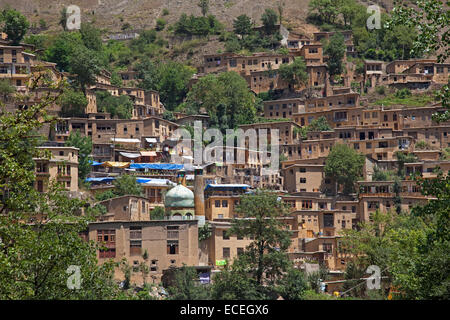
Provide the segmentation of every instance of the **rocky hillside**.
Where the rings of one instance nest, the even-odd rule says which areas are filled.
[[[29,20],[39,25],[39,19],[44,19],[50,31],[59,29],[58,22],[62,8],[71,4],[78,5],[82,11],[82,19],[95,22],[96,26],[111,32],[120,32],[123,25],[129,23],[132,29],[138,30],[155,27],[156,19],[163,15],[163,10],[167,9],[169,13],[163,17],[170,23],[174,23],[182,13],[201,15],[200,9],[197,5],[198,0],[32,0],[0,0],[0,7],[8,5],[24,13]],[[210,0],[210,12],[227,26],[231,27],[233,19],[241,14],[246,14],[259,22],[259,18],[267,7],[276,10],[280,2],[284,4],[283,17],[285,22],[292,30],[303,33],[311,33],[317,30],[314,26],[305,24],[305,19],[307,15],[309,0]],[[390,8],[393,0],[378,0],[374,1],[360,0],[366,5],[378,2],[386,8]]]

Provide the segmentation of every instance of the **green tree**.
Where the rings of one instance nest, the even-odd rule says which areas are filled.
[[[344,26],[350,25],[351,26],[357,10],[357,4],[355,0],[340,0],[339,8],[339,12],[341,13],[344,20]]]
[[[336,144],[332,149],[327,158],[324,169],[326,176],[332,178],[337,184],[337,186],[342,186],[344,194],[347,194],[353,191],[355,182],[362,176],[362,172],[365,160],[364,156],[348,146],[344,144]]]
[[[92,162],[91,155],[93,146],[91,138],[82,136],[80,132],[76,131],[77,132],[71,132],[68,138],[65,143],[66,146],[70,146],[75,147],[79,149],[78,156],[78,174],[79,182],[82,183],[90,172],[91,170],[91,160]]]
[[[397,170],[398,168],[397,175],[398,177],[403,178],[405,177],[405,173],[404,164],[407,163],[411,163],[417,161],[417,156],[416,156],[412,153],[404,153],[400,151],[396,151],[394,155],[396,157],[397,161]]]
[[[165,19],[159,18],[156,21],[156,25],[155,29],[158,31],[160,31],[164,30],[165,26],[166,26],[167,22]]]
[[[210,298],[210,293],[209,286],[201,284],[199,281],[196,269],[185,265],[175,271],[175,276],[174,283],[168,288],[169,295],[169,299],[174,300],[206,300]]]
[[[131,175],[126,174],[118,177],[114,182],[115,189],[114,192],[117,196],[132,195],[138,195],[138,196],[142,195],[142,188],[138,182],[137,183],[136,177]]]
[[[84,47],[77,47],[74,51],[69,60],[69,71],[74,74],[74,78],[75,82],[79,85],[82,91],[86,94],[86,88],[90,85],[95,84],[96,76],[100,73],[101,69],[101,64],[98,57],[97,52],[90,50],[83,46]]]
[[[294,63],[288,64],[282,64],[279,69],[279,73],[281,78],[289,84],[290,88],[294,89],[297,84],[297,86],[304,85],[308,79],[308,75],[306,71],[306,65],[304,59],[301,57],[296,57],[293,62]]]
[[[311,0],[309,4],[309,8],[310,12],[317,12],[321,18],[325,23],[334,24],[334,23],[339,12],[339,1],[329,0]]]
[[[1,12],[0,20],[3,24],[2,31],[7,34],[9,40],[15,45],[19,44],[25,35],[28,30],[30,25],[26,17],[19,12],[13,9],[7,8]]]
[[[252,31],[252,23],[251,18],[244,14],[239,16],[233,21],[233,25],[234,33],[239,35],[243,37],[250,34]]]
[[[17,90],[14,89],[16,88],[12,86],[9,79],[1,79],[0,82],[0,95],[2,96],[2,100],[5,101]]]
[[[291,235],[282,219],[288,214],[288,209],[286,205],[278,199],[277,195],[266,191],[259,190],[252,194],[241,196],[239,206],[235,209],[241,218],[233,219],[231,228],[228,234],[235,234],[242,237],[254,239],[246,248],[243,254],[239,255],[239,261],[243,263],[247,271],[259,286],[270,284],[274,285],[288,268],[290,264],[289,259],[286,252],[291,243]]]
[[[450,12],[448,9],[448,3],[438,0],[431,0],[417,1],[415,6],[410,6],[409,1],[399,0],[395,0],[395,9],[391,15],[391,19],[386,23],[385,27],[391,30],[398,26],[403,26],[418,30],[415,37],[411,51],[412,56],[420,55],[422,53],[433,53],[437,54],[438,62],[444,62],[450,55],[448,48],[450,43],[449,31],[450,19]],[[450,89],[447,83],[438,92],[436,96],[442,103],[445,108],[450,109]],[[445,121],[450,119],[450,110],[434,115],[434,119],[440,121]]]
[[[277,23],[278,19],[278,16],[274,10],[270,9],[265,9],[265,10],[261,17],[261,21],[263,25],[264,30],[267,35],[271,35],[275,33],[277,31],[276,28]]]
[[[213,279],[213,284],[211,290],[211,298],[214,300],[262,300],[267,298],[261,288],[253,277],[249,277],[245,268],[245,266],[238,260],[233,263],[233,266],[226,265],[223,271],[215,275]]]
[[[86,230],[90,217],[90,211],[86,209],[85,216],[80,216],[80,208],[86,206],[84,202],[68,197],[66,192],[56,184],[50,184],[48,193],[39,193],[34,187],[35,177],[34,158],[44,157],[43,152],[36,148],[39,142],[36,138],[36,131],[45,123],[52,119],[46,115],[46,108],[56,102],[58,97],[46,97],[37,104],[30,106],[25,110],[18,110],[14,113],[4,112],[0,114],[0,187],[1,193],[0,236],[2,240],[0,244],[0,299],[112,299],[117,297],[118,289],[113,279],[113,264],[107,263],[99,266],[96,258],[98,247],[92,242],[85,241],[78,235]],[[69,266],[78,266],[82,282],[80,290],[71,290],[67,285],[70,274]],[[51,87],[56,90],[62,90],[61,85],[55,84]]]
[[[132,115],[133,106],[133,102],[131,100],[129,96],[125,95],[117,96],[113,96],[107,91],[97,91],[96,93],[97,105],[98,109],[104,112],[110,113],[112,117],[116,116],[120,119],[130,119]]]
[[[73,90],[68,88],[61,96],[61,108],[60,117],[85,117],[85,109],[88,103],[88,100],[82,92]]]
[[[325,43],[324,48],[324,53],[329,57],[327,62],[328,70],[330,76],[340,75],[343,71],[343,64],[342,62],[345,55],[346,49],[344,38],[342,34],[336,33],[331,37],[329,41]]]
[[[84,47],[80,32],[62,32],[55,38],[49,47],[45,51],[44,56],[44,60],[56,63],[59,70],[62,71],[70,71],[70,60],[72,56],[76,49],[80,47]]]
[[[167,109],[173,111],[183,100],[185,98],[188,91],[188,83],[194,73],[194,69],[190,67],[177,62],[172,61],[164,63],[160,63],[156,65],[148,59],[146,59],[139,64],[137,68],[139,71],[139,76],[142,80],[139,86],[147,90],[155,90],[159,91],[161,99]]]
[[[306,290],[308,289],[308,284],[304,272],[294,268],[290,268],[287,273],[282,279],[278,285],[277,290],[281,297],[285,300],[303,300],[305,295]]]
[[[163,207],[156,206],[150,213],[150,216],[151,220],[163,220],[165,216],[165,212]]]
[[[302,139],[306,140],[307,138],[307,133],[309,132],[328,131],[332,131],[332,129],[330,125],[329,125],[325,116],[322,116],[318,118],[313,120],[308,126],[304,127],[303,127],[298,130],[302,138]]]
[[[225,72],[218,75],[210,74],[202,78],[193,86],[186,99],[187,108],[193,113],[198,113],[201,109],[205,109],[211,118],[211,124],[221,128],[235,128],[240,124],[251,123],[254,119],[256,114],[255,103],[255,98],[248,88],[247,82],[238,74],[234,72]]]
[[[96,51],[102,51],[103,47],[103,44],[100,30],[96,28],[90,23],[81,23],[80,29],[79,31],[81,35],[81,38],[84,44],[88,49]]]

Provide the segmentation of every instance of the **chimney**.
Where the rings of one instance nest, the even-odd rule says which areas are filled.
[[[200,167],[195,167],[194,170],[194,195],[195,213],[195,217],[198,221],[198,226],[203,226],[205,223],[205,219],[204,196],[204,192],[203,173],[203,169]]]
[[[182,169],[178,171],[177,176],[177,183],[182,185],[186,187],[186,171],[183,169]]]

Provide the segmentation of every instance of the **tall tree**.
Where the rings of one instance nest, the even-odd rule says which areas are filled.
[[[68,88],[61,96],[61,108],[60,117],[85,117],[85,109],[88,103],[88,100],[82,92],[73,90]]]
[[[326,175],[334,180],[338,185],[343,187],[343,192],[347,194],[353,191],[355,182],[362,176],[362,172],[365,160],[365,156],[359,153],[355,150],[344,144],[336,144],[332,149],[327,158],[324,169]]]
[[[267,35],[271,35],[275,33],[276,31],[276,26],[278,18],[278,16],[274,10],[270,9],[265,9],[265,10],[261,17],[261,21],[263,25],[264,30]]]
[[[81,23],[81,26],[79,31],[84,44],[88,49],[96,51],[102,51],[103,42],[102,42],[100,29],[95,28],[92,23]]]
[[[198,276],[197,272],[195,268],[188,266],[184,265],[175,271],[175,277],[174,282],[168,289],[170,295],[170,299],[177,300],[205,300],[209,298],[209,287],[205,285],[200,284],[198,280]]]
[[[328,59],[327,63],[328,69],[330,76],[340,75],[343,71],[343,59],[345,55],[346,49],[344,37],[341,33],[336,33],[331,37],[329,41],[325,43],[324,48],[324,54],[328,55]]]
[[[114,192],[117,196],[132,195],[142,195],[142,189],[141,185],[137,182],[136,177],[131,175],[121,175],[121,176],[117,178],[114,182],[115,189]]]
[[[26,17],[19,12],[15,10],[7,8],[3,10],[0,17],[0,21],[3,22],[3,26],[2,31],[6,33],[8,37],[8,40],[11,40],[13,44],[18,45],[23,38],[28,30],[30,25]]]
[[[278,71],[281,78],[289,84],[292,90],[297,86],[305,85],[308,79],[308,75],[306,71],[306,65],[304,59],[301,57],[295,57],[293,63],[289,64],[282,64]]]
[[[212,125],[225,129],[228,128],[235,128],[240,124],[251,123],[254,119],[256,114],[255,103],[255,98],[248,88],[247,82],[240,75],[235,72],[225,72],[218,75],[210,74],[200,79],[192,88],[188,94],[186,101],[187,109],[193,113],[197,113],[202,109],[206,110],[210,116]]]
[[[239,260],[246,266],[246,270],[260,286],[270,284],[275,284],[290,265],[289,259],[286,252],[291,243],[290,233],[286,228],[283,218],[287,216],[288,212],[288,208],[283,202],[278,199],[277,195],[266,191],[259,190],[252,194],[241,196],[240,203],[236,210],[240,218],[233,219],[231,228],[228,234],[235,234],[239,236],[254,239],[247,247],[243,254],[239,256]]]
[[[331,0],[311,0],[309,4],[309,8],[310,12],[317,11],[317,12],[322,20],[326,23],[330,24],[334,24],[334,23],[339,12],[338,8],[339,4],[339,1]]]
[[[95,84],[96,76],[100,73],[101,69],[101,64],[95,51],[90,50],[83,46],[84,47],[76,47],[74,51],[69,60],[69,70],[74,76],[75,81],[80,87],[84,94],[86,95],[86,90],[88,86]]]
[[[239,16],[233,21],[233,23],[234,33],[242,36],[243,38],[245,35],[249,35],[252,31],[252,23],[251,18],[244,14]]]
[[[195,71],[193,68],[177,62],[172,61],[168,62],[155,64],[149,59],[144,59],[138,66],[139,76],[142,81],[139,87],[149,90],[157,90],[160,94],[162,102],[168,110],[173,111],[183,100],[185,98],[188,91],[188,83]]]
[[[428,54],[433,53],[437,54],[438,62],[444,62],[450,55],[449,44],[450,46],[450,12],[448,9],[448,2],[437,0],[430,0],[416,1],[416,6],[410,6],[409,1],[401,0],[396,0],[394,9],[391,15],[391,19],[385,25],[387,29],[392,29],[398,26],[404,26],[419,30],[414,40],[413,46],[411,50],[411,55],[415,56],[423,53]],[[450,109],[450,85],[446,83],[438,92],[436,96],[442,103],[445,108]],[[445,121],[450,119],[450,110],[446,110],[445,112],[434,115],[434,119],[438,121]]]
[[[34,158],[45,156],[37,147],[36,130],[40,128],[44,122],[48,122],[52,119],[46,115],[45,109],[56,102],[57,97],[45,97],[39,103],[14,113],[0,112],[0,188],[1,192],[0,219],[0,299],[110,299],[117,297],[118,289],[113,280],[113,265],[109,263],[99,266],[96,256],[98,249],[94,243],[85,241],[78,235],[86,230],[90,215],[87,210],[85,216],[80,216],[80,209],[86,204],[79,200],[70,198],[58,185],[50,184],[49,193],[39,193],[34,187],[35,177]],[[63,88],[59,85],[53,85],[52,89],[59,90]]]
[[[68,138],[65,143],[66,146],[70,146],[75,147],[79,149],[78,156],[78,173],[79,183],[83,182],[91,170],[91,155],[93,146],[91,138],[82,136],[80,132],[76,131],[77,132],[71,132]]]

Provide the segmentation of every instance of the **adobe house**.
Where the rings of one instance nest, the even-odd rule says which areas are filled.
[[[35,173],[36,176],[35,187],[39,192],[47,192],[50,181],[56,181],[54,182],[62,183],[67,191],[78,192],[78,155],[79,149],[74,147],[56,146],[42,146],[44,147],[36,147],[43,152],[50,152],[51,156],[49,158],[44,155],[40,158],[36,158],[32,159],[36,162]]]
[[[152,204],[147,198],[139,196],[129,195],[117,197],[106,200],[96,203],[102,205],[106,208],[107,212],[106,214],[99,217],[99,221],[150,221],[150,213],[153,208]]]
[[[148,265],[150,270],[146,279],[146,283],[159,283],[164,270],[173,267],[180,267],[184,264],[191,266],[198,266],[198,226],[196,220],[181,220],[177,221],[167,220],[141,221],[131,221],[124,220],[120,221],[94,222],[89,224],[88,229],[89,239],[97,242],[106,248],[98,250],[97,255],[100,264],[110,259],[116,262],[121,262],[124,257],[132,268],[131,281],[140,284],[144,282],[142,274],[139,270],[139,264],[143,262]],[[114,277],[118,280],[123,280],[124,276],[120,268],[116,268]],[[143,255],[147,251],[148,259],[144,260]]]

